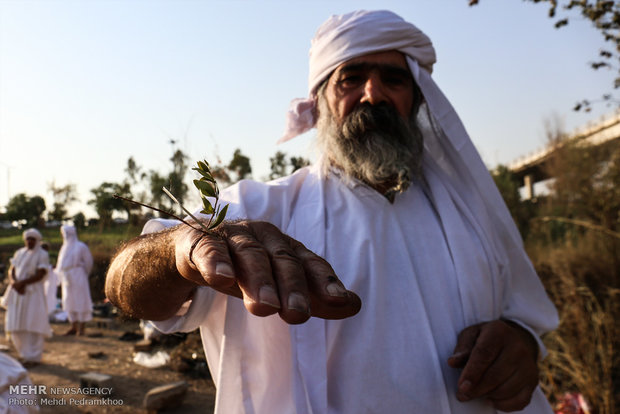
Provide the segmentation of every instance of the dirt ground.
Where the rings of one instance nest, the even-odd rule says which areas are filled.
[[[190,352],[194,358],[202,351],[192,352],[192,348],[199,349],[200,339],[197,333],[189,334],[185,340],[174,338],[174,344],[161,345],[153,350],[163,349],[174,357],[172,362],[166,366],[158,368],[147,368],[133,362],[134,346],[139,338],[121,341],[121,337],[136,337],[141,333],[137,322],[116,320],[112,325],[94,321],[87,325],[87,336],[62,336],[68,329],[68,323],[53,323],[54,336],[46,340],[42,363],[28,369],[31,381],[36,385],[46,385],[48,390],[53,387],[79,387],[79,378],[82,374],[94,372],[112,376],[111,386],[113,390],[110,399],[122,402],[122,405],[112,406],[70,404],[72,398],[78,401],[82,398],[93,399],[98,398],[81,395],[47,395],[48,398],[63,399],[68,403],[64,406],[41,406],[40,413],[148,413],[143,407],[144,396],[151,389],[157,386],[185,380],[190,386],[181,406],[160,412],[169,413],[212,413],[214,408],[215,389],[204,363],[194,366],[191,360],[189,364],[179,357]],[[10,349],[3,351],[17,359],[16,352],[4,334],[4,310],[0,308],[0,347]]]

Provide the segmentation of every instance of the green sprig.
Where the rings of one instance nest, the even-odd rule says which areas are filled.
[[[219,204],[219,188],[217,183],[211,173],[209,163],[205,160],[197,162],[197,167],[192,168],[193,170],[198,172],[201,177],[193,182],[196,187],[200,192],[203,208],[200,212],[203,214],[210,215],[210,218],[206,225],[207,230],[211,230],[217,227],[225,218],[228,208],[228,204],[222,208]],[[208,198],[214,198],[215,200],[213,206]]]
[[[199,213],[210,215],[209,221],[205,224],[184,207],[180,201],[165,187],[162,188],[165,194],[178,204],[182,210],[192,218],[201,228],[196,227],[190,223],[175,215],[152,206],[114,194],[114,198],[118,198],[127,202],[149,208],[172,217],[197,230],[205,232],[216,228],[225,218],[229,205],[225,205],[222,209],[219,203],[219,188],[215,179],[212,175],[207,160],[197,161],[197,167],[191,168],[199,173],[201,177],[197,180],[193,180],[195,186],[200,192],[203,208]],[[214,198],[216,202],[212,205],[209,198]]]

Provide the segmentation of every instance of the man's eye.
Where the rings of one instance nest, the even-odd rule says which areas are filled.
[[[338,84],[341,86],[346,87],[352,87],[360,85],[363,81],[363,77],[358,75],[352,75],[344,77],[343,78],[339,80]]]
[[[405,86],[409,84],[409,78],[400,76],[388,76],[383,79],[383,82],[387,84],[387,85],[396,86]]]

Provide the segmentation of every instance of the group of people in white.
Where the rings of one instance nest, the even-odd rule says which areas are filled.
[[[56,310],[58,302],[58,285],[61,285],[61,307],[72,327],[64,335],[85,335],[85,323],[92,319],[92,302],[88,278],[93,266],[93,258],[86,244],[78,240],[76,228],[71,225],[65,225],[60,228],[63,239],[55,268],[50,263],[48,251],[50,245],[42,240],[41,232],[33,228],[24,231],[23,236],[25,246],[17,250],[11,259],[7,277],[8,285],[0,301],[0,305],[6,309],[4,330],[14,347],[24,367],[41,363],[45,338],[53,336],[49,318]]]

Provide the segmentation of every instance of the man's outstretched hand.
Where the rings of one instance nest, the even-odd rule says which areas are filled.
[[[493,402],[495,408],[504,411],[519,411],[529,404],[533,392],[539,381],[537,360],[538,356],[538,346],[529,332],[511,321],[498,320],[470,326],[460,333],[453,354],[447,361],[452,368],[463,368],[458,382],[457,398],[463,402],[482,397],[486,398]]]
[[[284,234],[275,226],[267,222],[240,221],[222,223],[217,229],[207,235],[185,226],[177,235],[175,252],[178,272],[186,279],[198,285],[208,286],[221,292],[241,298],[248,311],[258,316],[266,316],[278,313],[283,320],[291,324],[303,323],[311,316],[327,319],[341,319],[355,315],[361,309],[361,300],[355,293],[348,291],[336,276],[329,263],[308,249],[300,242]]]

